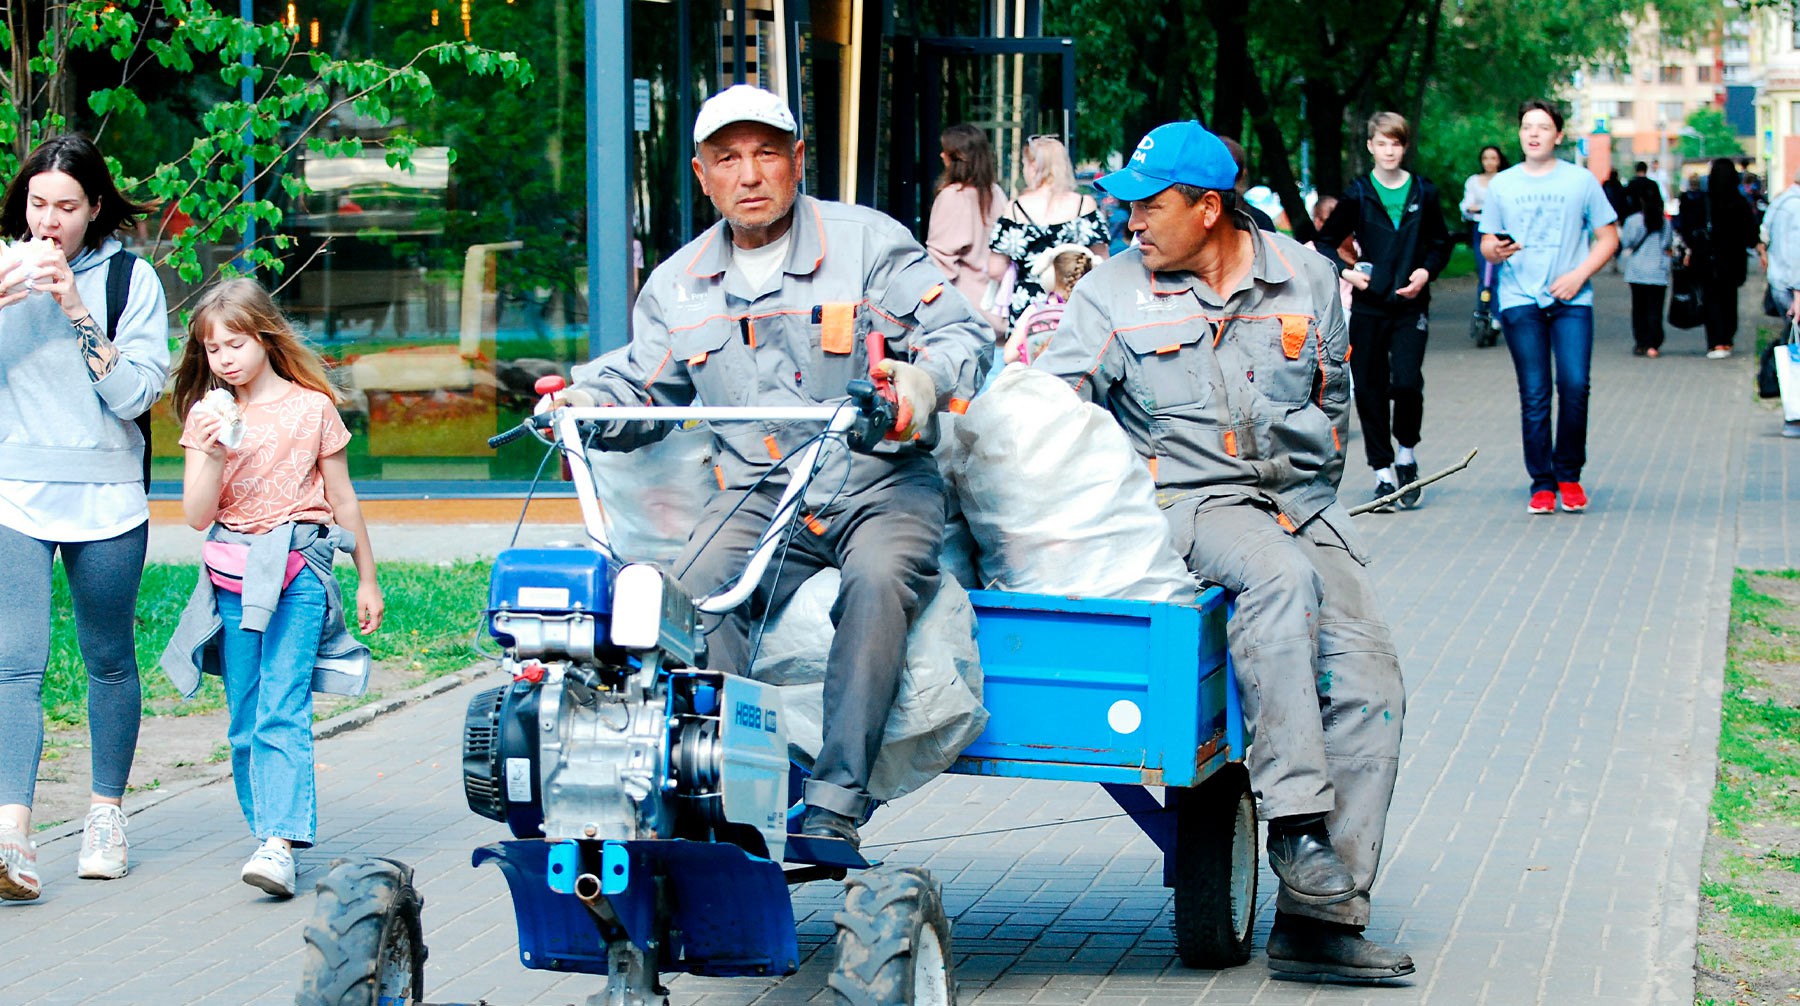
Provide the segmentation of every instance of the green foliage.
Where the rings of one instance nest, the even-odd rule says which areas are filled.
[[[13,176],[22,157],[44,137],[82,127],[112,149],[136,152],[136,145],[105,142],[106,131],[160,145],[159,158],[114,162],[126,195],[191,216],[194,226],[178,234],[164,234],[167,218],[152,227],[160,264],[167,264],[189,284],[239,272],[235,263],[222,264],[209,277],[200,254],[204,245],[237,240],[254,230],[263,236],[242,251],[242,262],[281,274],[291,239],[273,233],[285,216],[270,187],[270,176],[281,174],[280,191],[288,199],[305,195],[305,182],[290,171],[299,150],[316,157],[354,156],[364,148],[361,136],[339,135],[336,116],[355,116],[363,130],[382,132],[381,146],[391,166],[406,168],[419,143],[403,122],[402,112],[431,108],[439,95],[432,69],[450,69],[452,78],[494,78],[483,87],[500,94],[530,84],[533,70],[523,57],[463,42],[434,41],[389,59],[343,59],[315,49],[307,51],[299,34],[278,23],[254,23],[220,11],[213,0],[65,0],[34,21],[8,13],[0,28],[0,49],[10,45],[16,33],[33,33],[26,48],[36,54],[26,65],[0,72],[0,134],[17,138],[0,152],[0,175]],[[168,148],[169,126],[181,121],[167,95],[139,88],[139,76],[160,81],[210,80],[196,95],[198,131],[183,147]],[[72,93],[86,84],[85,109],[63,107],[60,96]],[[97,80],[118,81],[114,86],[91,86]],[[248,82],[248,101],[239,91]]]
[[[434,677],[469,666],[484,658],[477,642],[491,564],[481,562],[442,564],[383,562],[378,570],[387,609],[381,629],[363,639],[375,660],[404,673]],[[148,715],[208,712],[223,708],[223,692],[217,679],[207,677],[196,699],[183,701],[157,666],[200,572],[195,564],[146,564],[135,619],[136,649]],[[70,596],[61,564],[54,570],[52,644],[43,690],[46,717],[54,726],[78,726],[86,721],[87,678],[79,652]],[[356,581],[355,569],[343,565],[335,570],[346,602],[353,603]]]
[[[1479,147],[1496,143],[1516,161],[1516,110],[1522,101],[1562,93],[1575,72],[1585,67],[1626,64],[1631,26],[1651,8],[1647,0],[1601,0],[1578,4],[1523,3],[1518,0],[1463,0],[1454,4],[1423,0],[1213,0],[1175,5],[1158,0],[1050,0],[1045,5],[1046,30],[1077,36],[1080,67],[1081,157],[1098,158],[1127,147],[1152,125],[1188,116],[1214,121],[1223,105],[1244,95],[1219,94],[1213,77],[1219,43],[1211,13],[1239,13],[1247,37],[1248,73],[1267,98],[1264,129],[1255,128],[1255,109],[1247,107],[1243,139],[1255,163],[1273,155],[1328,189],[1367,166],[1362,125],[1374,111],[1397,110],[1414,121],[1413,167],[1438,182],[1452,213],[1464,178],[1478,170]],[[1720,11],[1715,0],[1668,0],[1654,5],[1664,35],[1678,39],[1699,38],[1714,26]],[[1267,150],[1271,122],[1279,149]],[[1304,142],[1312,163],[1300,164]]]
[[[1682,156],[1691,159],[1706,159],[1741,156],[1743,147],[1721,109],[1710,106],[1704,106],[1695,110],[1687,116],[1686,125],[1695,135],[1683,134],[1675,144]]]
[[[1792,642],[1795,613],[1790,604],[1758,587],[1783,590],[1771,581],[1795,579],[1800,573],[1737,572],[1733,579],[1730,628],[1722,695],[1717,778],[1712,805],[1714,828],[1709,839],[1702,893],[1699,958],[1718,984],[1734,985],[1742,996],[1731,1001],[1752,1001],[1758,992],[1792,985],[1790,976],[1800,963],[1800,946],[1792,937],[1800,928],[1800,908],[1787,875],[1800,870],[1800,857],[1778,837],[1800,821],[1800,801],[1790,782],[1800,770],[1800,710],[1793,703],[1800,651]]]

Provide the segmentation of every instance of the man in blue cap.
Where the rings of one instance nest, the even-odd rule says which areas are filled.
[[[1390,632],[1380,616],[1351,520],[1337,498],[1348,409],[1347,340],[1336,275],[1324,257],[1284,236],[1257,231],[1234,192],[1236,166],[1224,143],[1194,121],[1161,125],[1146,135],[1125,167],[1095,184],[1132,207],[1129,225],[1138,245],[1100,265],[1075,286],[1060,328],[1033,365],[1063,377],[1085,398],[1110,409],[1149,466],[1178,547],[1197,576],[1235,592],[1237,609],[1227,629],[1246,721],[1255,737],[1246,759],[1261,815],[1269,824],[1269,861],[1281,884],[1268,950],[1271,968],[1282,973],[1372,979],[1400,977],[1415,970],[1408,955],[1363,938],[1401,744],[1404,689]]]

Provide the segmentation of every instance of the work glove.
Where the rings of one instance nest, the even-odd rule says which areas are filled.
[[[877,362],[871,371],[886,375],[890,379],[898,401],[894,439],[909,441],[923,430],[928,419],[936,410],[938,397],[934,382],[921,367],[901,361],[889,359]]]
[[[592,407],[598,403],[595,397],[588,391],[572,387],[541,398],[534,409],[534,414],[541,414],[565,406],[570,406],[579,408]]]

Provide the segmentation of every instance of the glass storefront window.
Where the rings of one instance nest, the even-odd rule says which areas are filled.
[[[516,424],[535,404],[534,381],[588,360],[599,346],[618,344],[629,319],[598,318],[601,341],[589,341],[585,0],[255,0],[259,20],[291,25],[300,58],[310,49],[401,64],[432,43],[468,41],[528,58],[536,78],[523,87],[426,63],[437,93],[424,108],[397,107],[386,125],[338,110],[317,132],[322,139],[360,138],[366,153],[352,159],[292,158],[282,170],[305,178],[311,192],[286,201],[279,233],[293,239],[286,275],[263,277],[302,333],[322,351],[346,397],[341,412],[355,436],[349,457],[352,476],[376,492],[515,491],[537,471],[544,451],[529,438],[492,452],[485,439]],[[692,175],[691,119],[705,97],[741,79],[792,97],[808,143],[806,189],[824,198],[861,199],[920,227],[936,169],[936,129],[955,121],[974,121],[993,131],[1004,173],[1015,172],[1019,142],[1033,132],[1064,132],[1060,59],[959,48],[956,37],[1007,35],[1036,22],[1036,4],[899,0],[865,6],[842,0],[630,0],[631,148],[600,163],[631,172],[632,295],[646,274],[717,217]],[[164,159],[186,148],[180,125],[225,96],[198,74],[181,85],[187,109],[170,108],[174,128],[148,128],[134,143],[143,156]],[[154,413],[153,471],[165,490],[178,487],[182,466],[177,420],[163,403]],[[408,171],[387,166],[381,145],[399,132],[421,144]],[[171,305],[191,304],[199,289],[165,272]],[[207,274],[239,253],[229,241],[205,250]],[[169,213],[146,230],[176,230],[191,223]],[[262,184],[280,194],[279,176]]]
[[[518,483],[537,470],[543,448],[528,440],[492,452],[485,438],[516,424],[535,404],[534,380],[587,360],[583,0],[295,0],[291,3],[257,5],[259,17],[299,24],[299,50],[320,44],[342,58],[374,57],[399,65],[432,43],[468,40],[492,49],[516,51],[532,62],[536,79],[523,88],[425,63],[438,94],[426,108],[395,107],[395,121],[386,127],[340,110],[320,131],[325,138],[359,137],[365,145],[361,158],[297,158],[283,167],[305,178],[311,193],[285,202],[281,233],[294,238],[286,276],[262,276],[300,332],[325,355],[346,398],[340,409],[354,436],[348,455],[353,478],[386,482]],[[176,420],[164,403],[154,415],[154,475],[179,481],[182,466]],[[388,167],[381,145],[398,130],[421,142],[409,172]],[[190,299],[195,289],[165,274],[172,305]],[[231,259],[234,247],[209,249],[212,264]]]

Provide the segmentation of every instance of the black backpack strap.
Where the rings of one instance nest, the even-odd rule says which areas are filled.
[[[114,340],[128,299],[131,276],[137,257],[121,249],[109,259],[106,286],[106,302],[107,336],[110,342]]]
[[[105,290],[106,312],[106,333],[109,341],[116,341],[117,331],[128,301],[131,278],[138,257],[122,248],[109,259]],[[150,411],[146,410],[134,420],[144,441],[143,460],[143,481],[147,492],[150,486],[151,455],[150,442]]]

